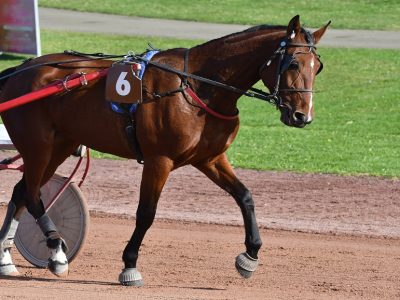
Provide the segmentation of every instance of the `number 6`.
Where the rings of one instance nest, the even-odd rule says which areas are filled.
[[[125,79],[125,78],[128,73],[129,72],[121,72],[116,83],[116,92],[121,96],[125,96],[129,94],[131,90],[131,87],[129,81]]]

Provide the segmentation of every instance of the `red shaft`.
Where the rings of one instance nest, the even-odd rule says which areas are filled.
[[[107,75],[108,69],[103,70],[94,72],[87,74],[82,75],[78,77],[64,82],[60,82],[54,83],[37,90],[5,102],[0,104],[0,113],[13,108],[35,101],[57,93],[63,91],[71,89],[77,86],[85,85],[85,82],[87,82],[103,77]]]

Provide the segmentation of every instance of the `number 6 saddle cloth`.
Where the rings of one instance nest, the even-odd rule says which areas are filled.
[[[137,108],[141,101],[141,80],[146,70],[147,62],[151,60],[153,56],[159,52],[158,50],[149,50],[142,55],[143,61],[132,61],[140,66],[138,67],[131,64],[126,64],[127,72],[120,71],[116,71],[115,75],[112,75],[112,78],[107,77],[106,99],[110,101],[111,109],[115,112],[123,114],[128,114],[132,115],[136,112]],[[122,99],[117,101],[111,101],[115,99]],[[124,99],[125,97],[129,99]]]

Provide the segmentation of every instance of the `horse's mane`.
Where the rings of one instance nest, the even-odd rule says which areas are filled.
[[[248,36],[248,37],[257,35],[260,31],[266,31],[266,34],[285,30],[287,26],[276,25],[272,25],[262,24],[264,25],[259,25],[251,27],[242,31],[229,34],[206,42],[195,47],[204,46],[208,46],[211,44],[222,42],[230,43],[239,42],[246,36]],[[251,34],[254,33],[253,35]]]
[[[208,46],[208,45],[220,42],[232,43],[239,42],[246,36],[249,37],[253,37],[257,35],[262,31],[266,32],[263,34],[270,34],[275,33],[281,31],[286,31],[287,26],[279,25],[273,25],[263,24],[261,25],[257,25],[244,30],[239,32],[229,34],[225,36],[211,40],[197,46],[195,47],[204,46]],[[313,39],[311,33],[307,30],[302,27],[301,31],[305,36],[307,43],[313,43]]]
[[[263,25],[259,25],[251,27],[241,32],[253,32],[263,30],[269,30],[273,31],[280,30],[284,30],[288,27],[281,25],[275,25],[261,24]]]

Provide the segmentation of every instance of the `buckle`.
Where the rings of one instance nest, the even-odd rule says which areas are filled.
[[[86,73],[82,72],[79,74],[81,74],[80,78],[80,82],[82,86],[84,86],[88,85],[88,82],[86,77]]]

